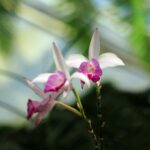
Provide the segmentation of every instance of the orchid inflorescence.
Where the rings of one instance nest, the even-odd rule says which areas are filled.
[[[39,75],[32,80],[32,81],[26,78],[24,78],[24,79],[28,85],[36,94],[42,98],[41,102],[34,100],[29,99],[27,105],[27,119],[31,119],[33,115],[33,114],[37,113],[37,115],[35,121],[35,125],[39,124],[41,120],[48,112],[52,110],[55,105],[59,105],[76,114],[84,119],[88,122],[90,129],[92,125],[90,119],[88,119],[84,111],[84,109],[78,93],[72,84],[72,80],[76,78],[77,79],[79,79],[82,87],[85,85],[90,88],[91,81],[97,85],[98,87],[100,84],[101,77],[103,73],[103,69],[107,68],[108,67],[114,67],[120,65],[124,65],[123,61],[113,53],[106,53],[102,54],[99,56],[100,51],[100,47],[99,32],[97,28],[96,30],[93,34],[90,44],[89,49],[89,58],[88,60],[85,56],[78,54],[74,54],[70,55],[66,61],[64,59],[60,49],[59,48],[54,42],[52,47],[53,57],[55,62],[56,68],[56,72],[52,73],[44,73]],[[72,91],[77,101],[78,110],[62,102],[56,100],[59,95],[63,94],[63,97],[65,97]],[[72,67],[76,68],[76,72],[74,72],[71,76],[67,68],[67,64],[70,67]],[[44,83],[44,87],[43,91],[38,88],[35,84],[37,82]]]

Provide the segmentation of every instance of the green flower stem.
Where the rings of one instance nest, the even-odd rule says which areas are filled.
[[[89,129],[88,131],[91,135],[95,143],[95,150],[99,150],[99,145],[97,137],[94,130],[92,126],[92,123],[90,119],[89,120],[85,114],[83,106],[78,93],[74,87],[72,90],[77,101],[77,105],[82,115],[82,116],[88,125]]]
[[[82,115],[79,111],[72,107],[62,102],[58,101],[57,101],[56,105],[61,106],[68,110],[72,112],[80,117],[82,117]]]
[[[102,113],[102,102],[100,94],[101,89],[101,85],[97,84],[96,85],[97,102],[97,121],[98,135],[98,142],[100,146],[100,150],[103,150],[103,139],[104,141],[103,136],[103,130],[104,124],[103,120],[102,116],[103,118]]]
[[[77,106],[78,106],[81,113],[84,119],[87,120],[87,118],[85,114],[84,109],[82,104],[78,93],[74,87],[72,90],[77,101]]]

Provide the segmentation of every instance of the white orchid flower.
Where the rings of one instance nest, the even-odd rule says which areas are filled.
[[[39,75],[33,79],[33,82],[37,82],[46,83],[45,85],[44,92],[45,93],[51,92],[53,96],[54,93],[55,97],[58,95],[63,92],[64,96],[64,97],[68,94],[71,89],[71,81],[73,78],[77,78],[81,80],[86,83],[87,87],[88,85],[89,87],[90,83],[88,79],[88,78],[81,73],[77,72],[73,74],[71,77],[68,71],[66,66],[65,61],[59,48],[55,43],[53,43],[53,47],[52,52],[53,50],[53,55],[57,70],[57,72],[53,73],[44,73]]]
[[[85,75],[90,80],[94,82],[95,83],[99,82],[102,75],[102,70],[108,67],[114,67],[120,65],[120,66],[124,65],[123,61],[116,55],[113,53],[106,53],[99,55],[100,53],[100,45],[99,32],[97,28],[96,30],[93,34],[90,44],[89,49],[89,59],[88,59],[84,56],[80,54],[74,54],[70,55],[66,62],[66,63],[68,66],[77,68],[79,73],[81,73]],[[85,82],[81,80],[83,83]]]

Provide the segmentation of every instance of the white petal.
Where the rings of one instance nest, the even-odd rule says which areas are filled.
[[[57,45],[53,42],[53,55],[56,66],[56,68],[60,71],[64,72],[68,80],[70,77],[70,76],[66,66],[65,61],[61,52],[61,51]]]
[[[44,73],[42,74],[41,74],[36,77],[31,81],[35,82],[39,82],[43,83],[47,82],[48,78],[50,77],[51,73]]]
[[[100,55],[99,59],[100,67],[103,69],[109,67],[114,67],[120,65],[125,65],[123,62],[118,56],[113,53],[105,53],[101,55]]]
[[[43,98],[47,97],[46,96],[44,93],[44,92],[41,91],[32,81],[27,79],[28,78],[23,78],[24,80],[31,89],[39,96]]]
[[[78,68],[82,62],[86,61],[88,59],[84,56],[79,54],[73,54],[71,55],[70,55],[66,61],[66,63],[68,66]]]
[[[87,76],[82,73],[76,72],[71,75],[71,79],[76,78],[84,82],[85,82],[85,83],[89,88],[90,86],[90,81],[87,77]]]
[[[99,32],[97,28],[96,30],[93,34],[90,44],[89,49],[89,57],[90,59],[94,58],[98,58],[99,57],[100,49],[100,45]]]

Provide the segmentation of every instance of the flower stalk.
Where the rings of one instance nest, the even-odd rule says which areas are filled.
[[[93,138],[95,147],[95,150],[101,150],[99,149],[100,147],[99,142],[96,134],[95,133],[93,126],[92,128],[92,124],[91,120],[87,120],[87,121],[89,128],[88,132],[90,133]]]
[[[72,90],[77,101],[77,105],[82,115],[82,116],[87,124],[89,129],[88,131],[89,133],[92,137],[94,141],[95,146],[95,150],[99,150],[99,142],[97,136],[93,127],[92,124],[91,120],[87,118],[87,116],[85,114],[83,106],[79,95],[75,88],[72,89]]]
[[[79,109],[84,119],[87,120],[87,118],[85,114],[84,109],[82,103],[80,99],[80,97],[78,93],[75,88],[72,88],[73,93],[77,101],[77,106]]]
[[[72,107],[62,102],[58,101],[57,101],[56,105],[58,106],[62,106],[63,107],[69,111],[70,111],[79,116],[80,117],[82,117],[81,113],[79,111]]]
[[[100,150],[103,150],[103,140],[104,142],[103,134],[103,130],[104,124],[102,112],[102,101],[100,93],[101,89],[101,85],[100,84],[96,84],[96,89],[97,103],[97,129],[98,135],[97,133],[98,137],[98,141],[100,148]]]

